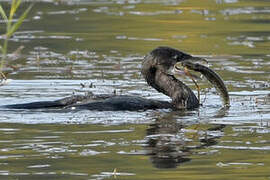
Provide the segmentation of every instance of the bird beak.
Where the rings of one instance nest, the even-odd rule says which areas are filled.
[[[177,62],[171,70],[171,73],[174,77],[178,79],[179,77],[180,79],[183,78],[188,77],[192,79],[199,80],[203,79],[199,76],[201,75],[195,75],[197,74],[193,73],[193,70],[191,70],[185,67],[183,63],[184,62],[178,62],[178,64]]]
[[[192,57],[190,58],[185,60],[177,63],[174,66],[171,70],[171,73],[177,78],[182,78],[187,76],[192,79],[199,80],[203,79],[201,75],[196,75],[195,71],[192,70],[187,68],[185,65],[186,62],[191,62],[193,64],[198,63],[203,65],[209,67],[208,61],[202,58],[198,57]]]
[[[188,59],[183,61],[183,62],[188,61],[192,62],[193,63],[198,63],[203,65],[206,66],[208,65],[208,61],[206,59],[199,57],[192,57]]]

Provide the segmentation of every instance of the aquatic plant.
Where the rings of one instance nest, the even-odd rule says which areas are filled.
[[[5,65],[7,55],[8,47],[8,42],[10,38],[18,29],[27,16],[33,6],[33,4],[31,4],[15,22],[14,17],[14,16],[16,12],[21,4],[21,0],[12,0],[10,9],[9,16],[7,16],[7,15],[1,4],[0,5],[0,13],[6,25],[6,33],[1,37],[4,39],[3,44],[0,44],[1,59],[0,66],[0,84],[6,81],[6,77],[4,73],[3,74],[3,69]]]

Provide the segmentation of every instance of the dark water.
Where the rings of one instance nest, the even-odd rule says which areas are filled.
[[[270,81],[270,24],[270,1],[212,0],[208,1],[178,0],[163,1],[159,0],[73,1],[37,1],[27,20],[9,42],[9,58],[6,70],[10,83],[0,87],[0,105],[45,100],[52,100],[75,94],[83,94],[88,90],[99,93],[137,94],[144,97],[168,100],[167,97],[158,93],[147,85],[140,74],[141,62],[145,54],[160,45],[171,46],[207,59],[211,64],[211,68],[218,72],[224,80],[230,92],[231,106],[229,110],[223,109],[221,100],[214,88],[204,81],[200,82],[203,88],[202,97],[203,107],[196,111],[174,112],[166,110],[139,112],[112,112],[49,110],[14,110],[0,109],[0,179],[157,179],[270,179]],[[4,34],[4,23],[0,21],[0,34]],[[9,6],[8,2],[1,2],[6,10]],[[24,3],[21,11],[30,4]],[[185,82],[194,88],[192,81]],[[16,49],[23,46],[21,51]]]

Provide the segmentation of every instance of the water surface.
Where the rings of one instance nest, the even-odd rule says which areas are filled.
[[[0,109],[0,179],[164,179],[269,179],[270,153],[269,129],[270,113],[270,60],[269,46],[270,42],[269,23],[270,3],[266,1],[214,0],[200,2],[193,0],[150,1],[146,0],[136,1],[97,1],[73,1],[35,1],[35,6],[23,25],[10,41],[9,58],[6,71],[11,82],[7,85],[0,87],[0,105],[45,100],[54,100],[74,94],[83,94],[89,91],[96,93],[112,93],[132,95],[165,100],[170,98],[158,93],[147,85],[140,74],[141,62],[145,54],[160,45],[170,46],[207,59],[215,71],[221,75],[230,92],[231,108],[227,109],[222,108],[222,101],[214,88],[204,81],[199,82],[203,90],[201,99],[204,105],[199,109],[193,111],[175,112],[161,110],[138,112],[114,112],[51,110],[14,110]],[[0,34],[4,33],[4,23],[0,20]],[[7,9],[9,4],[3,1],[2,6]],[[191,80],[187,84],[195,90]],[[24,3],[21,11],[30,4]]]

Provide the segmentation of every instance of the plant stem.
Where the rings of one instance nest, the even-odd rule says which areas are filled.
[[[2,55],[0,69],[0,71],[3,75],[3,70],[5,62],[5,60],[7,55],[7,51],[8,41],[7,36],[5,40],[4,39],[4,44],[2,50]]]
[[[8,18],[4,10],[0,4],[0,14],[2,17],[6,22],[6,33],[4,36],[4,41],[3,46],[0,46],[1,48],[0,47],[2,54],[0,65],[0,80],[2,79],[6,79],[6,78],[3,72],[4,67],[7,59],[7,53],[8,43],[9,39],[21,25],[24,20],[31,9],[33,5],[33,4],[30,5],[19,18],[17,22],[13,23],[12,23],[14,15],[19,7],[21,3],[21,0],[12,0],[11,8],[10,11],[9,16]]]
[[[4,67],[4,63],[6,59],[7,53],[8,42],[8,38],[5,34],[4,37],[5,35],[4,39],[5,37],[4,43],[2,49],[2,55],[0,69],[0,71],[1,73]]]

